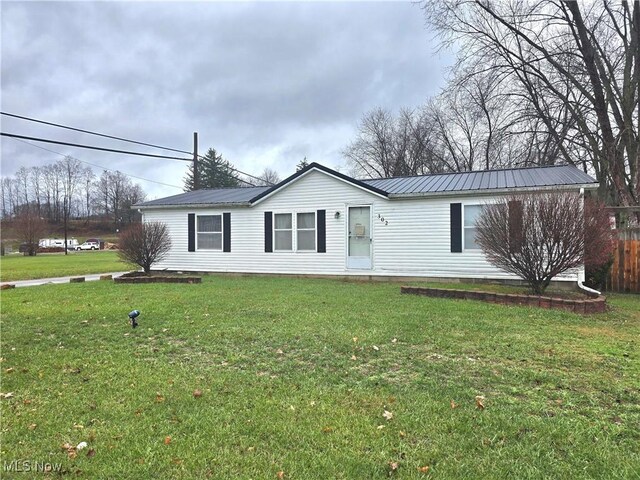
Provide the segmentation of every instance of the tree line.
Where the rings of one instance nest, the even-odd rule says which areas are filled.
[[[563,163],[572,164],[595,176],[600,184],[599,195],[609,205],[631,206],[640,204],[640,2],[619,1],[587,4],[571,1],[542,0],[538,2],[491,2],[467,0],[442,0],[422,4],[425,18],[441,40],[441,47],[456,47],[457,58],[447,83],[441,94],[417,107],[401,109],[398,113],[378,107],[362,116],[357,137],[343,151],[354,174],[369,177],[381,177]]]
[[[61,223],[69,219],[107,219],[115,225],[130,223],[134,220],[136,213],[129,207],[145,199],[145,193],[140,185],[132,182],[129,177],[118,171],[104,171],[97,177],[89,167],[72,157],[68,156],[61,160],[44,166],[21,167],[14,176],[3,176],[0,182],[0,213],[3,219],[10,219],[27,213],[33,214],[52,223]]]

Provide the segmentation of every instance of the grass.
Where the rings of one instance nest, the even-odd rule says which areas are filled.
[[[640,369],[639,364],[640,296],[611,295],[612,312],[584,317],[566,312],[401,295],[398,284],[340,282],[335,280],[206,276],[201,285],[118,285],[108,282],[46,286],[2,291],[2,392],[13,392],[12,398],[2,400],[2,461],[22,458],[61,464],[63,473],[84,478],[277,478],[280,471],[286,479],[369,478],[596,478],[637,478],[640,471]],[[71,459],[60,445],[87,441],[90,446]],[[135,308],[142,312],[138,329],[128,327],[127,312]],[[478,394],[485,397],[483,410],[475,407]],[[386,409],[394,416],[388,420],[382,416]]]
[[[10,281],[78,275],[122,271],[133,268],[132,266],[119,260],[116,251],[86,251],[84,252],[74,252],[67,255],[61,254],[40,254],[33,257],[18,255],[13,255],[0,257],[0,278],[3,282]]]

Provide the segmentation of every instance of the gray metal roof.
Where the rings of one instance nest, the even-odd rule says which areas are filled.
[[[596,180],[574,166],[565,165],[557,166],[521,168],[427,175],[420,176],[385,178],[362,181],[367,184],[387,192],[391,196],[400,195],[404,196],[429,194],[444,192],[460,192],[482,190],[501,190],[515,188],[525,188],[597,184]]]
[[[566,165],[466,172],[364,180],[357,180],[318,164],[314,162],[273,187],[247,187],[198,190],[146,202],[133,207],[155,207],[222,205],[249,205],[284,186],[312,169],[322,171],[384,196],[395,197],[421,196],[452,192],[496,191],[520,188],[539,188],[559,186],[582,186],[597,185],[597,181],[574,166]]]
[[[188,192],[172,196],[149,201],[136,205],[136,207],[197,205],[205,205],[220,204],[227,205],[240,204],[249,204],[250,200],[261,193],[272,187],[242,187],[238,188],[206,189]]]

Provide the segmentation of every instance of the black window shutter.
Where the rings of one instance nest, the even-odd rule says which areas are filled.
[[[231,213],[223,213],[223,252],[231,252]]]
[[[265,212],[264,216],[265,244],[265,252],[273,252],[273,232],[272,234],[273,226],[273,217],[272,212]]]
[[[462,207],[461,203],[450,203],[450,236],[451,252],[462,252]]]
[[[317,210],[316,218],[317,226],[317,253],[326,253],[326,210]]]
[[[188,252],[195,252],[195,214],[191,213],[188,216]]]
[[[522,251],[524,227],[522,218],[523,214],[523,202],[518,200],[508,200],[508,216],[509,238],[509,249],[511,253],[519,253]]]

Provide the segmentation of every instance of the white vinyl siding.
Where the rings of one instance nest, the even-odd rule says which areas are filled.
[[[463,227],[464,243],[464,250],[479,250],[480,246],[475,242],[476,228],[476,222],[480,215],[482,210],[482,205],[464,205],[463,209],[464,209],[463,215],[464,215]]]
[[[232,251],[223,255],[219,252],[209,250],[187,251],[188,233],[187,214],[194,210],[177,208],[163,209],[144,208],[144,222],[162,221],[168,225],[172,243],[170,254],[153,268],[158,270],[201,271],[219,272],[333,275],[499,279],[517,279],[489,264],[481,250],[469,250],[463,255],[450,252],[450,202],[462,202],[464,207],[471,205],[482,205],[500,197],[493,195],[460,196],[448,195],[408,199],[384,199],[317,171],[311,171],[272,196],[252,207],[224,207],[232,212]],[[326,210],[326,253],[301,254],[293,250],[270,253],[264,252],[264,212],[285,213],[315,212],[318,208]],[[371,236],[372,270],[350,270],[346,269],[347,205],[371,205],[372,213]],[[212,206],[197,210],[199,215],[219,215],[221,211]],[[572,273],[560,279],[575,281],[577,275]]]
[[[222,250],[222,215],[197,215],[197,250]]]

